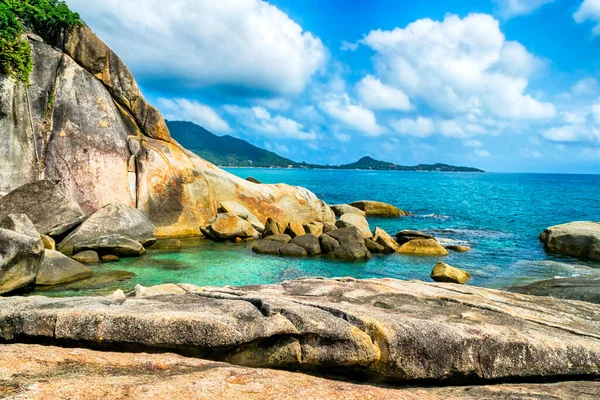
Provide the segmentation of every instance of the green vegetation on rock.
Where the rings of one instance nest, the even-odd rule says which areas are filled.
[[[47,41],[52,41],[62,29],[83,24],[77,13],[71,12],[65,2],[58,0],[0,0],[0,74],[9,75],[19,81],[27,83],[32,69],[31,52],[28,42],[23,35],[29,31],[37,34]]]

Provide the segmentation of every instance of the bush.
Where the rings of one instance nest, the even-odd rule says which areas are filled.
[[[27,31],[31,31],[39,35],[46,41],[53,41],[58,33],[65,28],[82,25],[79,15],[69,10],[68,6],[62,0],[0,0],[0,73],[8,75],[20,81],[27,83],[32,69],[31,52],[28,41],[22,36]]]

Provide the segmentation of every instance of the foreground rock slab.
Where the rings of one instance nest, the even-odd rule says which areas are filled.
[[[520,286],[515,286],[508,289],[511,291],[517,293],[527,294],[541,296],[550,296],[564,299],[584,301],[592,303],[600,304],[600,275],[586,275],[586,276],[567,278],[557,278],[535,282]]]
[[[238,367],[230,364],[185,357],[169,353],[159,354],[102,352],[78,348],[69,349],[50,346],[12,344],[0,346],[0,397],[36,399],[98,399],[106,400],[121,399],[194,400],[198,399],[291,400],[320,399],[371,400],[496,399],[569,399],[596,400],[600,394],[600,382],[563,382],[551,384],[508,384],[481,386],[422,388],[418,387],[404,388],[381,387],[328,379],[287,371]]]
[[[584,221],[577,221],[569,223],[555,226],[546,229],[540,236],[540,240],[543,242],[545,251],[549,253],[561,254],[585,259],[600,260],[600,223]]]
[[[392,279],[362,280],[346,279],[307,279],[262,286],[207,288],[179,285],[188,294],[133,298],[71,298],[17,297],[0,299],[0,337],[8,341],[31,340],[81,344],[111,348],[175,350],[182,353],[251,367],[272,367],[344,375],[370,381],[411,382],[424,380],[447,383],[463,382],[466,376],[470,382],[510,379],[537,379],[579,377],[600,378],[600,311],[596,305],[544,297],[534,297],[480,288],[434,283],[396,281]]]

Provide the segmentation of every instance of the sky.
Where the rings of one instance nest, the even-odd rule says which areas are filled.
[[[130,66],[146,98],[160,109],[167,119],[192,121],[217,134],[235,136],[294,160],[333,165],[353,162],[365,156],[405,165],[439,162],[471,166],[498,172],[600,173],[600,0],[301,0],[67,0],[68,5]]]

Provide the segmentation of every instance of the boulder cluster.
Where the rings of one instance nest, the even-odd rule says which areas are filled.
[[[150,246],[156,241],[153,225],[142,212],[130,206],[119,204],[108,204],[87,217],[77,203],[66,195],[58,182],[43,180],[21,186],[0,199],[0,247],[3,251],[0,257],[0,294],[14,291],[31,285],[48,286],[67,283],[91,277],[93,273],[92,269],[83,264],[118,261],[120,257],[132,257],[144,255],[146,247]]]

